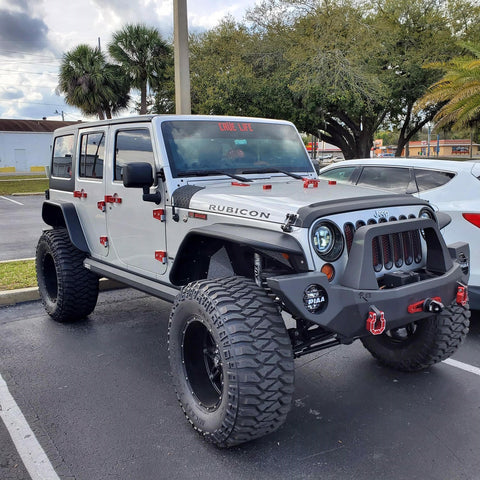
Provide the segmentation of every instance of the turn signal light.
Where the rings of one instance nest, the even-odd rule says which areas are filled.
[[[462,215],[467,221],[480,228],[480,214],[478,213],[463,213]]]
[[[327,276],[328,281],[332,281],[335,275],[335,270],[333,266],[333,265],[326,263],[328,264],[324,264],[321,269],[321,272]]]

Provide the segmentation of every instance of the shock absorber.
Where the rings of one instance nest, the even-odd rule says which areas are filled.
[[[262,287],[262,280],[261,276],[262,272],[262,258],[259,253],[255,253],[254,256],[254,277],[256,284],[260,287]]]

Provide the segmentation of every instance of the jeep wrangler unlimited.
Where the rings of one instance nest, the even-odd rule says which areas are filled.
[[[340,344],[349,344],[358,338],[377,360],[390,367],[410,372],[427,368],[455,353],[468,331],[470,314],[467,299],[469,245],[461,242],[447,247],[439,231],[438,217],[429,204],[412,196],[387,193],[319,180],[295,127],[289,122],[250,118],[197,116],[144,116],[68,126],[54,132],[50,181],[42,211],[43,220],[51,227],[39,239],[36,255],[38,285],[46,311],[57,322],[77,321],[92,313],[97,301],[99,276],[113,279],[174,303],[169,320],[168,346],[172,377],[179,402],[190,424],[207,440],[223,448],[254,439],[276,430],[284,422],[291,406],[294,387],[294,358]]]

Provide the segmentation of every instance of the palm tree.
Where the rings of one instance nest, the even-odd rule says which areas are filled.
[[[118,66],[106,63],[105,55],[97,48],[93,48],[85,44],[81,44],[72,50],[64,54],[60,68],[57,92],[65,94],[65,102],[80,109],[85,115],[98,115],[99,119],[109,118],[121,109],[126,107],[129,101],[129,87]]]
[[[132,87],[140,90],[140,114],[147,114],[147,91],[149,87],[155,89],[163,82],[168,60],[171,55],[171,48],[169,44],[162,39],[157,29],[148,27],[145,25],[138,24],[134,25],[127,25],[121,30],[113,34],[112,42],[108,45],[108,50],[111,57],[121,66],[129,80]]]
[[[436,63],[428,66],[432,68],[443,68],[447,71],[439,81],[432,85],[424,96],[419,100],[419,108],[423,108],[435,103],[444,104],[434,118],[437,122],[436,129],[449,125],[458,130],[472,125],[480,119],[480,50],[470,45],[467,49],[476,57],[458,57],[446,63]]]

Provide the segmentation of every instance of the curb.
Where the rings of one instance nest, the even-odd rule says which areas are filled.
[[[0,306],[9,306],[21,303],[39,300],[40,298],[38,287],[32,287],[28,288],[25,288],[8,291],[0,291]],[[99,290],[103,291],[126,288],[126,285],[114,280],[104,278],[100,279]]]

